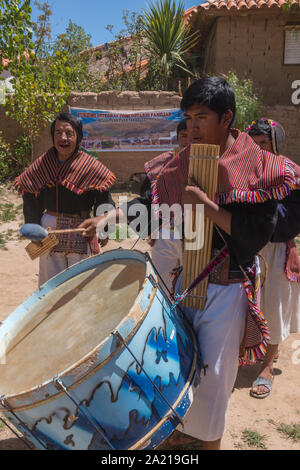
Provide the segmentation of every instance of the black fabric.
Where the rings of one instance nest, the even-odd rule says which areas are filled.
[[[277,201],[268,201],[268,202],[257,204],[249,204],[245,203],[241,204],[236,203],[228,205],[223,208],[232,213],[231,228],[231,236],[220,230],[228,246],[230,254],[230,270],[236,270],[240,264],[245,268],[251,266],[254,260],[254,256],[269,242],[275,229],[277,221]],[[224,242],[218,234],[215,234],[213,241],[213,246],[217,248],[223,246]]]
[[[110,192],[106,191],[101,192],[97,191],[89,191],[81,195],[77,195],[69,190],[59,185],[58,188],[58,212],[68,214],[78,213],[84,211],[89,213],[93,210],[93,215],[96,215],[97,207],[102,204],[110,204],[114,205]],[[44,210],[49,210],[53,212],[57,212],[56,201],[56,188],[52,187],[42,191],[38,197],[36,197],[32,194],[26,193],[23,196],[23,210],[25,223],[35,223],[39,224]]]
[[[292,239],[300,234],[300,190],[295,190],[286,198],[282,201],[278,203],[278,221],[273,235],[270,242],[286,242]]]

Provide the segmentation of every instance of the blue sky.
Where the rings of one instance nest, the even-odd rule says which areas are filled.
[[[53,37],[64,32],[68,24],[70,19],[78,25],[83,27],[86,33],[90,34],[92,45],[95,46],[113,40],[112,35],[104,28],[108,25],[114,25],[114,30],[117,34],[123,28],[122,17],[122,13],[124,9],[134,12],[140,13],[150,2],[146,0],[54,0],[47,0],[53,12],[51,22]],[[186,9],[199,4],[204,0],[197,1],[187,0],[183,0]],[[34,4],[34,0],[31,0],[32,8],[32,18],[36,21],[38,10]],[[40,0],[40,4],[44,1]]]

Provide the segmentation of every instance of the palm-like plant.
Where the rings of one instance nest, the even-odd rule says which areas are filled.
[[[148,10],[144,11],[144,26],[145,40],[144,47],[151,63],[155,62],[163,79],[164,88],[168,90],[168,81],[174,67],[179,67],[188,72],[185,57],[187,52],[196,45],[199,37],[198,33],[192,33],[189,25],[184,22],[183,16],[185,11],[183,2],[180,2],[177,7],[175,0],[158,0],[154,5],[153,1],[148,7]]]

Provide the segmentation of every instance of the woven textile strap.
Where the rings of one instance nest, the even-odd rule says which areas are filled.
[[[185,291],[181,294],[177,294],[175,297],[175,301],[173,305],[172,304],[172,309],[175,309],[178,304],[182,302],[185,298],[196,286],[213,272],[225,259],[229,255],[229,251],[227,246],[225,246],[213,259],[207,266],[195,279]]]
[[[257,305],[256,294],[256,290],[259,286],[253,286],[247,275],[246,278],[242,283],[248,298],[248,310],[244,340],[241,345],[238,361],[240,365],[254,364],[265,355],[267,347],[267,342],[270,338],[269,329],[262,313]],[[229,255],[228,247],[226,245],[214,258],[209,264],[197,277],[185,291],[175,296],[175,301],[171,308],[175,309],[195,287],[215,270]]]

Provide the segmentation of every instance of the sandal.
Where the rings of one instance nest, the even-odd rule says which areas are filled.
[[[272,389],[272,386],[273,380],[270,380],[261,376],[258,376],[256,380],[254,381],[252,385],[252,389],[250,390],[250,394],[252,397],[260,399],[265,398],[269,395]],[[253,388],[258,386],[262,385],[268,389],[268,391],[264,393],[257,393],[253,391]]]

